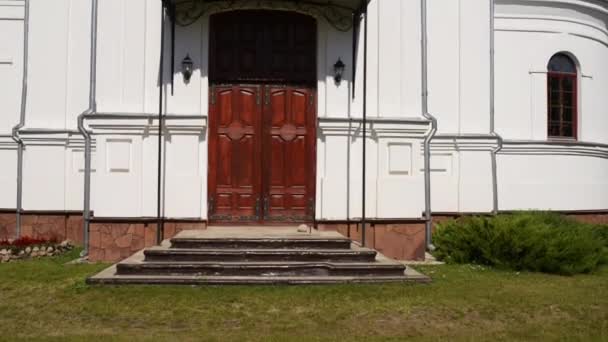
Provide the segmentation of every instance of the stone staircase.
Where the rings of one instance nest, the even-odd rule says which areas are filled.
[[[87,279],[88,284],[173,284],[206,285],[247,284],[313,284],[403,282],[429,282],[429,278],[398,262],[386,258],[373,250],[360,247],[349,239],[335,232],[298,232],[295,227],[210,227],[206,230],[191,230],[182,232],[161,245],[143,250],[94,276]]]

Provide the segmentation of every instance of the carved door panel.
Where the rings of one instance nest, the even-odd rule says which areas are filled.
[[[314,208],[316,169],[316,110],[315,89],[307,87],[263,85],[220,85],[211,88],[209,134],[209,221],[213,223],[266,223],[311,222],[314,218]]]
[[[315,159],[316,119],[316,106],[314,89],[305,87],[275,86],[266,86],[265,93],[263,147],[264,152],[263,171],[264,219],[269,222],[311,222],[314,218]]]
[[[209,194],[209,220],[219,222],[246,222],[259,221],[261,210],[261,119],[262,115],[261,86],[257,85],[250,86],[244,85],[213,86],[211,90],[209,132],[209,172],[208,176]]]

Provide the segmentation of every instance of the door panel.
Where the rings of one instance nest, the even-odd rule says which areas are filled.
[[[314,220],[315,148],[316,130],[315,113],[316,104],[313,89],[303,87],[277,86],[268,85],[265,91],[266,103],[264,109],[264,172],[263,176],[264,206],[264,220],[271,222],[307,222]]]
[[[260,217],[260,210],[261,176],[260,172],[261,154],[261,124],[262,108],[260,99],[261,93],[261,86],[233,85],[229,86],[214,86],[211,90],[209,133],[209,221],[236,222],[258,221]]]
[[[254,86],[238,85],[212,87],[209,133],[209,220],[214,223],[265,223],[310,222],[314,220],[316,133],[316,106],[314,89],[304,87],[261,85]],[[259,101],[263,94],[265,101]]]

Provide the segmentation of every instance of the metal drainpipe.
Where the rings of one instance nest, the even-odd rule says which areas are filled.
[[[17,155],[17,172],[16,217],[16,238],[19,238],[21,233],[21,213],[23,209],[22,206],[23,182],[23,163],[24,143],[19,134],[19,130],[24,127],[25,123],[28,85],[28,71],[29,49],[29,18],[30,2],[29,0],[25,0],[24,7],[24,24],[23,28],[24,32],[22,84],[22,88],[20,114],[20,120],[18,124],[13,127],[11,138],[18,144]]]
[[[84,194],[83,217],[83,239],[84,249],[80,256],[87,256],[89,252],[89,238],[90,216],[91,168],[91,132],[87,130],[84,124],[85,117],[96,112],[96,71],[97,37],[98,2],[98,0],[92,0],[91,19],[90,74],[89,108],[78,116],[78,130],[83,135],[85,142],[84,161],[85,165],[84,180]]]
[[[422,87],[422,115],[427,119],[431,121],[431,128],[424,141],[424,170],[425,192],[425,216],[426,244],[427,250],[435,250],[432,241],[432,223],[431,200],[431,168],[430,157],[431,159],[430,146],[431,142],[437,131],[437,121],[435,117],[429,113],[428,108],[428,49],[427,26],[427,0],[421,0],[421,46],[422,68],[422,79],[421,83]]]
[[[498,190],[497,167],[497,154],[503,147],[503,139],[495,130],[495,0],[490,0],[490,134],[496,137],[498,143],[496,148],[492,150],[491,156],[492,168],[493,196],[493,214],[497,214],[499,209],[498,206]]]
[[[368,12],[368,3],[366,2],[364,9],[365,16],[364,29],[363,68],[363,87],[362,132],[362,199],[362,218],[361,222],[362,226],[362,246],[366,247],[366,176],[367,172],[366,167],[366,147],[367,113],[367,63],[368,41],[368,23],[369,19]]]
[[[162,135],[163,127],[163,100],[164,94],[163,90],[164,82],[164,59],[165,37],[165,5],[163,1],[161,8],[161,31],[160,52],[159,75],[159,88],[158,127],[158,149],[157,172],[157,219],[156,242],[159,246],[161,244],[164,237],[164,216],[162,210],[162,169],[163,153],[162,149],[163,145]]]

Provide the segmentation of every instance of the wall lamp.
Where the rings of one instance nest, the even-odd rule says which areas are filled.
[[[190,81],[191,77],[193,73],[193,62],[189,55],[187,55],[182,61],[182,73],[184,81],[187,85]]]
[[[345,65],[340,58],[339,58],[337,62],[334,65],[334,80],[337,85],[339,85],[341,83],[343,76],[345,68]]]

